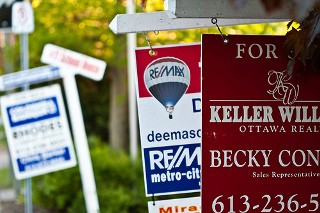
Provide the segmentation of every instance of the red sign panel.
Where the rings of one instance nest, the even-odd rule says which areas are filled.
[[[213,212],[303,212],[320,212],[320,111],[320,73],[305,70],[302,66],[296,66],[292,76],[286,75],[287,63],[287,57],[283,48],[285,37],[275,36],[229,36],[229,44],[224,44],[221,37],[216,35],[202,35],[202,131],[202,211],[206,213]]]

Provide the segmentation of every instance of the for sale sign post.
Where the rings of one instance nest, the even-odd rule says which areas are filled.
[[[30,90],[8,95],[1,97],[1,112],[3,120],[14,171],[16,179],[23,179],[75,166],[76,162],[74,151],[61,92],[59,85],[54,85],[46,87]]]
[[[136,51],[138,92],[138,109],[142,150],[144,166],[146,196],[173,194],[191,192],[195,192],[200,190],[200,164],[201,160],[200,153],[201,127],[200,129],[201,107],[200,78],[200,70],[199,66],[200,56],[200,45],[198,44],[183,46],[171,46],[155,48],[156,56],[149,56],[149,49],[139,49]]]
[[[283,47],[285,38],[277,36],[229,36],[229,44],[224,44],[220,36],[214,35],[203,35],[202,40],[202,115],[202,128],[203,132],[202,151],[202,212],[208,213],[233,212],[320,212],[320,190],[320,94],[320,73],[309,71],[297,65],[294,70],[292,76],[286,74],[288,59]]]

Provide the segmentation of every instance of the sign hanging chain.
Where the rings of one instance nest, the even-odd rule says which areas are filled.
[[[147,35],[148,33],[149,32],[144,32],[144,35],[148,44],[150,48],[149,53],[150,56],[155,56],[156,54],[156,52],[151,45],[151,42]]]
[[[148,32],[144,32],[144,35],[150,49],[149,51],[149,55],[151,56],[155,56],[157,53],[153,48],[151,44],[151,42],[149,38],[148,37]],[[146,8],[147,0],[142,0],[141,6],[142,4],[143,8],[143,11],[146,12]],[[154,34],[157,35],[159,34],[159,31],[154,31]]]
[[[212,24],[216,25],[217,28],[222,38],[224,43],[226,44],[230,41],[229,40],[226,35],[223,34],[218,24],[217,18],[212,18],[211,20]]]

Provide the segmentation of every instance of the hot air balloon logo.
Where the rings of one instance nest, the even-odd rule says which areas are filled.
[[[155,98],[164,106],[166,110],[169,114],[169,118],[172,119],[173,115],[174,107],[184,94],[189,86],[190,82],[190,71],[186,63],[183,62],[183,61],[173,57],[164,57],[155,60],[150,63],[145,70],[144,75],[144,81],[147,88],[151,95]]]

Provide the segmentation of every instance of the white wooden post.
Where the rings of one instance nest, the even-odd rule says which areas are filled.
[[[86,206],[87,212],[90,213],[99,213],[99,204],[96,190],[96,186],[94,176],[92,165],[85,128],[82,113],[78,92],[77,86],[74,73],[67,70],[60,70],[63,77],[63,82],[67,99],[68,106],[72,127],[75,145],[78,158],[79,166],[81,177]]]
[[[135,89],[136,91],[134,80],[134,74],[136,70],[135,63],[135,53],[134,51],[136,47],[136,35],[135,33],[131,33],[127,35],[127,54],[128,62],[127,66],[128,72],[128,85],[129,119],[129,134],[130,150],[130,154],[131,160],[135,161],[137,159],[138,153],[138,138],[137,109],[136,96]],[[135,0],[127,0],[127,14],[131,14],[135,13]]]
[[[51,44],[46,44],[41,57],[42,62],[60,67],[60,73],[63,79],[67,100],[70,117],[76,150],[78,158],[80,172],[87,211],[89,213],[94,213],[99,212],[99,205],[91,159],[88,144],[79,97],[75,76],[77,73],[94,80],[102,80],[107,64],[103,61]],[[63,59],[68,58],[68,61]],[[75,61],[78,63],[71,63]]]

